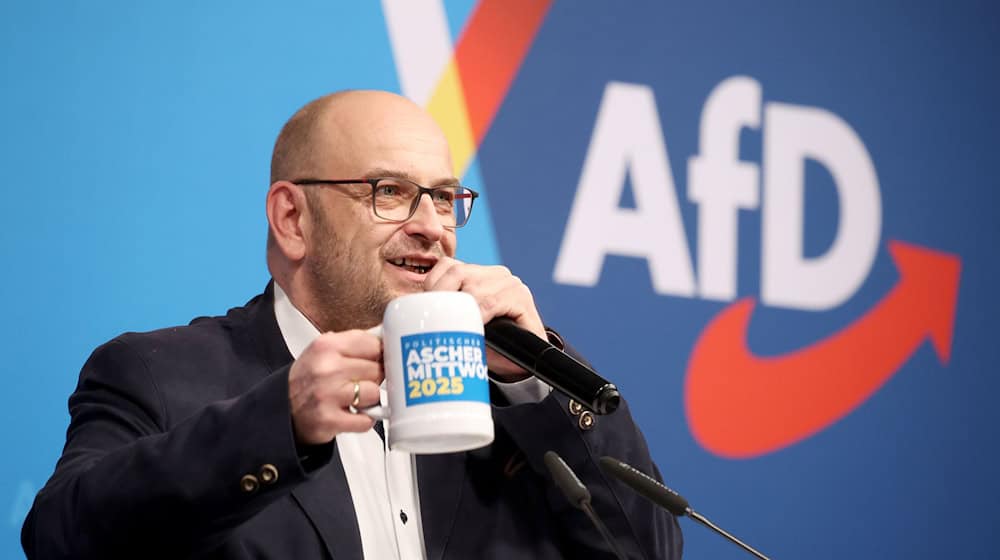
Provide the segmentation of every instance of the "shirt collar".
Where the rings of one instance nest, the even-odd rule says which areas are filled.
[[[297,359],[307,346],[320,335],[319,331],[292,303],[287,295],[277,282],[274,282],[274,311],[278,326],[286,345],[293,358]]]

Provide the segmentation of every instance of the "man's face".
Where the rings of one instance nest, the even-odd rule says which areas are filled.
[[[387,222],[375,216],[372,210],[370,185],[360,185],[304,186],[312,191],[309,197],[310,223],[304,269],[309,287],[318,306],[313,318],[322,330],[339,330],[369,327],[380,323],[386,304],[396,296],[423,291],[423,277],[441,256],[454,256],[456,245],[455,232],[445,228],[427,196],[422,196],[415,214],[404,223]],[[427,187],[452,183],[450,154],[444,137],[433,121],[415,107],[390,99],[387,106],[368,107],[372,115],[352,114],[339,124],[334,144],[338,147],[323,171],[322,179],[348,179],[392,176],[407,178]]]

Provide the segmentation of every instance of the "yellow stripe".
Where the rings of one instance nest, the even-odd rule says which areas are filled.
[[[476,153],[476,149],[470,124],[460,77],[454,56],[449,62],[428,104],[427,110],[444,132],[452,151],[453,171],[456,177],[461,178]]]

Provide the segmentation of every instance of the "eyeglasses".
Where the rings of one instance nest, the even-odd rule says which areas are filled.
[[[313,185],[335,185],[368,184],[372,190],[372,207],[376,217],[393,222],[404,222],[414,215],[423,194],[427,193],[438,214],[444,221],[444,227],[451,229],[462,227],[468,222],[474,201],[480,194],[462,185],[449,185],[427,188],[406,179],[389,177],[336,180],[308,179],[290,181],[295,184],[304,186]]]

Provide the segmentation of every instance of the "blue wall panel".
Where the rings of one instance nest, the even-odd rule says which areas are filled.
[[[995,317],[1000,313],[994,244],[1000,241],[995,155],[1000,124],[997,38],[1000,10],[988,2],[773,2],[554,2],[466,177],[489,194],[485,224],[467,236],[459,255],[477,262],[503,261],[531,286],[546,322],[560,328],[629,399],[665,478],[706,514],[777,558],[891,558],[988,557],[1000,488],[996,477],[999,416]],[[65,2],[0,4],[0,146],[5,224],[0,233],[5,321],[0,323],[5,391],[0,392],[0,557],[21,557],[17,534],[31,500],[55,466],[67,422],[66,399],[90,350],[121,332],[178,324],[243,303],[266,284],[264,205],[271,145],[283,121],[302,103],[332,90],[361,87],[400,90],[388,34],[380,4],[334,2],[169,4]],[[876,256],[857,289],[839,304],[824,310],[761,303],[765,247],[761,206],[739,211],[735,294],[722,300],[656,290],[647,259],[610,252],[595,283],[587,287],[557,280],[555,271],[603,101],[612,82],[646,87],[654,97],[672,183],[653,186],[677,201],[686,251],[698,284],[699,206],[691,199],[689,159],[699,155],[700,120],[712,89],[732,76],[748,76],[762,89],[761,110],[791,105],[816,108],[845,122],[860,140],[874,167],[881,204]],[[718,314],[743,297],[758,301],[747,332],[748,348],[759,357],[804,353],[828,337],[851,329],[896,287],[900,276],[888,247],[895,240],[946,253],[962,263],[949,360],[945,364],[926,339],[864,403],[808,438],[743,459],[721,456],[694,437],[684,403],[692,349]],[[838,180],[821,161],[804,162],[803,256],[824,256],[839,231]],[[765,188],[768,118],[738,132],[740,160],[755,165],[760,203],[770,194]],[[684,524],[687,558],[740,558],[741,552],[695,525]],[[843,358],[845,383],[906,337],[912,324],[889,327],[878,349]],[[475,3],[445,2],[450,33],[459,34]],[[659,212],[640,203],[633,165],[621,207]],[[614,235],[607,223],[592,223],[597,241]]]

